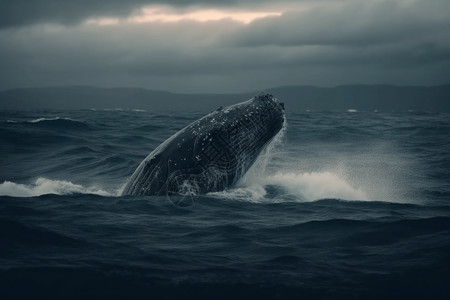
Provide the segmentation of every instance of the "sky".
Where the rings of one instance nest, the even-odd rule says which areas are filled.
[[[83,85],[106,87],[137,87],[178,92],[224,93],[245,92],[289,85],[333,86],[351,84],[435,85],[450,83],[450,0],[282,0],[278,1],[258,0],[173,0],[169,1],[135,0],[124,1],[120,0],[0,0],[0,90],[25,87]]]

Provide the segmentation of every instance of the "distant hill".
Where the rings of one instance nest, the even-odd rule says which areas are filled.
[[[217,108],[246,100],[257,94],[257,92],[236,94],[183,94],[137,88],[104,88],[84,86],[72,86],[68,87],[53,87],[12,89],[0,92],[0,110],[69,109],[112,109],[116,108],[129,109],[142,109],[153,111],[185,110],[190,111],[209,111]],[[266,92],[272,93],[284,102],[290,111],[297,112],[308,110],[317,111],[343,111],[348,109],[365,110],[396,111],[414,110],[423,111],[443,111],[450,112],[450,85],[433,86],[435,87],[375,85],[351,85],[328,88],[308,86],[290,86],[267,89]]]
[[[37,109],[66,109],[70,110],[75,109],[113,109],[117,108],[128,109],[144,109],[152,111],[177,110],[196,110],[215,109],[217,105],[226,105],[237,102],[242,101],[242,95],[236,96],[233,95],[181,94],[137,88],[104,88],[84,86],[71,86],[64,87],[24,88],[7,90],[0,93],[0,109],[20,110]]]

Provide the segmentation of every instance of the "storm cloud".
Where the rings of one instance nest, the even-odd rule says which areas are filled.
[[[165,1],[163,6],[155,6],[160,10],[180,15],[176,21],[159,19],[136,23],[132,16],[141,15],[145,5],[162,4],[154,1],[108,1],[29,1],[27,5],[11,1],[1,1],[0,10],[5,15],[0,24],[0,89],[30,86],[71,85],[132,86],[175,91],[198,92],[227,92],[256,90],[281,85],[301,84],[316,85],[332,85],[362,83],[375,84],[384,83],[404,85],[433,85],[447,83],[450,76],[450,2],[442,0],[303,1],[281,1],[276,4],[250,1]],[[231,17],[207,20],[200,20],[184,17],[183,12],[200,11],[204,9],[225,10]],[[279,14],[256,18],[247,23],[233,19],[232,12],[276,12]]]
[[[137,11],[141,8],[148,5],[164,5],[173,7],[174,9],[185,10],[191,7],[217,7],[222,8],[227,7],[238,8],[249,7],[255,7],[255,1],[249,0],[171,0],[167,1],[159,0],[97,0],[95,1],[89,0],[3,0],[0,3],[0,28],[5,27],[11,27],[42,23],[76,24],[88,18],[101,16],[118,17],[126,17]],[[257,6],[273,2],[268,0],[262,0],[258,2]],[[277,3],[299,2],[300,1],[284,0]],[[313,0],[303,0],[303,2],[310,2]]]

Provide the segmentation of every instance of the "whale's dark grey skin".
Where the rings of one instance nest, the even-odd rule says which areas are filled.
[[[138,167],[124,188],[122,195],[194,195],[223,190],[234,185],[254,163],[260,153],[282,128],[284,123],[284,105],[276,98],[269,94],[261,94],[247,101],[215,111],[192,123],[169,138],[148,155]]]

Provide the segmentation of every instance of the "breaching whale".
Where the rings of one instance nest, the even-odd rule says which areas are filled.
[[[220,108],[185,127],[162,143],[143,160],[125,186],[122,195],[194,195],[223,190],[234,185],[242,177],[255,161],[260,153],[283,127],[284,121],[284,104],[275,97],[269,94],[261,94],[247,101],[224,108]]]

